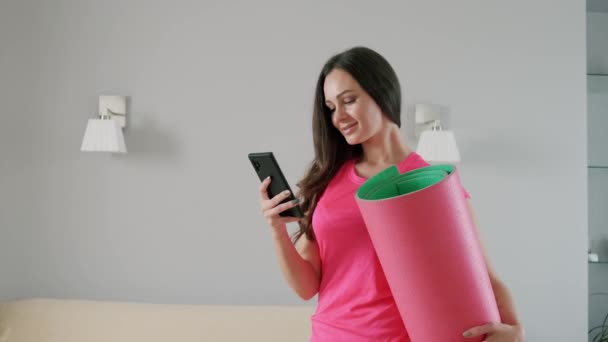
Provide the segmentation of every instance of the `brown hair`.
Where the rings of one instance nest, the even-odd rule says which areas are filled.
[[[304,234],[309,241],[315,239],[312,223],[312,217],[317,204],[326,187],[344,163],[352,158],[360,158],[363,153],[361,145],[349,145],[341,134],[332,124],[330,111],[325,104],[324,83],[327,76],[333,69],[340,69],[349,73],[380,107],[384,115],[400,127],[401,88],[395,72],[386,59],[376,52],[368,48],[362,47],[354,47],[330,58],[323,67],[317,82],[313,108],[312,127],[315,156],[302,180],[298,183],[300,204],[305,216],[299,223],[300,229],[293,235],[293,241],[297,240]]]

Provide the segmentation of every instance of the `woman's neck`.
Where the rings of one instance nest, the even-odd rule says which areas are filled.
[[[393,123],[387,123],[386,129],[381,130],[377,135],[362,143],[363,155],[360,161],[371,166],[380,166],[397,164],[406,158],[412,151],[407,145],[402,137],[398,126]]]

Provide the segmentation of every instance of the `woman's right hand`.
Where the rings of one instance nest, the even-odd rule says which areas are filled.
[[[268,223],[271,227],[271,233],[273,242],[281,270],[290,287],[304,300],[308,300],[318,293],[320,282],[320,260],[317,242],[309,240],[304,236],[300,237],[297,241],[293,242],[286,227],[288,222],[295,222],[301,219],[297,217],[283,217],[278,214],[297,205],[297,201],[292,201],[280,203],[290,197],[289,192],[283,192],[270,199],[267,191],[268,187],[271,182],[271,178],[266,178],[262,183],[259,189],[261,201],[261,210]]]
[[[285,228],[287,223],[299,221],[301,219],[297,217],[283,217],[278,214],[293,207],[295,207],[299,203],[297,199],[288,202],[282,203],[281,202],[290,196],[289,189],[269,199],[267,189],[272,180],[268,176],[261,184],[259,189],[261,201],[261,210],[268,223],[275,231],[281,228]]]

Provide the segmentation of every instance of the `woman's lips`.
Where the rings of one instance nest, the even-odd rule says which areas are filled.
[[[355,123],[350,124],[345,126],[345,127],[341,129],[341,132],[345,135],[347,135],[351,133],[355,130],[358,123],[355,122]]]

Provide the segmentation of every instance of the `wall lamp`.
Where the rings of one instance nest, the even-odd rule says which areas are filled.
[[[126,125],[126,96],[110,96],[104,95],[99,97],[99,118],[95,119],[89,119],[85,131],[81,146],[81,151],[107,152],[120,153],[127,153],[127,149],[124,140],[123,129]]]
[[[419,137],[417,148],[417,153],[421,155],[424,159],[430,163],[457,163],[461,160],[454,134],[452,131],[442,129],[439,111],[435,105],[423,104],[415,104],[415,131],[416,137]]]

